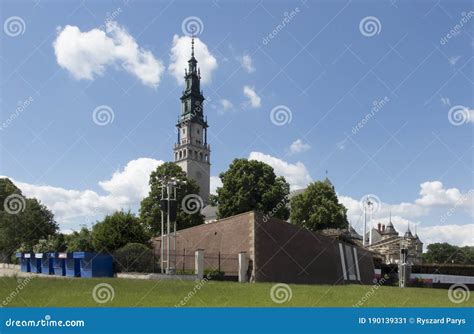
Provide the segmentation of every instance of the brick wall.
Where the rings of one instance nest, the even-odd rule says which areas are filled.
[[[260,282],[278,282],[316,284],[335,284],[352,283],[344,278],[339,247],[340,242],[330,237],[324,236],[274,218],[265,219],[261,213],[248,212],[215,222],[177,231],[177,247],[176,265],[177,269],[194,270],[194,252],[198,249],[204,249],[206,269],[217,269],[218,252],[221,252],[221,270],[228,275],[237,275],[238,265],[238,252],[246,252],[253,271],[251,275],[253,281]],[[361,247],[350,245],[351,250],[356,249],[361,282],[365,284],[371,284],[374,274],[372,254]],[[155,238],[154,243],[155,254],[160,255],[160,238]],[[349,272],[349,266],[347,262],[345,267]],[[354,280],[353,283],[359,283],[359,280]]]
[[[217,269],[218,265],[218,255],[220,251],[221,270],[227,274],[233,276],[238,274],[238,252],[246,252],[250,257],[252,243],[250,236],[253,224],[253,212],[248,212],[221,220],[217,222],[209,223],[178,231],[177,233],[176,260],[176,267],[179,271],[183,269],[183,261],[185,270],[194,270],[194,252],[199,249],[204,249],[205,269]],[[153,241],[155,254],[159,255],[160,251],[161,239],[158,237]]]
[[[338,284],[349,283],[352,281],[344,279],[339,248],[340,241],[285,222],[274,218],[266,219],[260,214],[255,214],[255,281],[261,281],[314,284]],[[351,250],[356,247],[361,281],[365,284],[371,284],[374,274],[374,269],[371,253],[359,247],[350,245]],[[358,283],[357,279],[352,283]]]

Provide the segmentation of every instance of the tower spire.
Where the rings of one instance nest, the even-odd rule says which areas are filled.
[[[193,59],[194,55],[194,33],[192,36],[191,47],[192,51],[191,56]]]

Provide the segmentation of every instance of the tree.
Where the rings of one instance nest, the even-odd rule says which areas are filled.
[[[21,246],[31,251],[33,247],[41,239],[47,239],[49,235],[56,235],[58,230],[58,226],[54,219],[53,213],[37,200],[33,198],[26,198],[18,188],[7,177],[0,179],[0,261],[6,261],[10,262],[14,251]]]
[[[117,250],[114,254],[114,259],[116,262],[117,271],[121,272],[154,272],[154,259],[153,252],[150,248],[143,244],[135,243],[129,243],[121,248]]]
[[[160,207],[161,193],[161,180],[167,178],[169,179],[173,177],[180,183],[177,189],[177,207],[178,211],[176,220],[177,224],[177,229],[182,229],[202,224],[204,223],[203,214],[201,216],[202,198],[200,202],[198,197],[199,187],[195,181],[186,177],[186,173],[177,165],[171,162],[167,162],[157,167],[157,169],[151,173],[149,182],[150,186],[150,191],[148,196],[142,200],[140,210],[140,219],[152,236],[160,233],[161,211]],[[185,206],[188,210],[182,210]],[[194,206],[191,204],[199,204]]]
[[[79,231],[75,231],[72,233],[66,236],[67,251],[70,252],[80,251],[89,252],[94,252],[95,250],[93,244],[92,233],[87,227],[83,226]]]
[[[306,188],[304,192],[296,196],[291,199],[291,223],[303,226],[313,231],[329,228],[348,228],[348,222],[346,214],[347,210],[343,205],[339,203],[334,187],[327,178],[323,181],[313,182]]]
[[[149,239],[144,227],[140,224],[140,220],[136,216],[129,212],[119,211],[105,217],[104,220],[95,224],[92,229],[92,242],[95,250],[100,252],[103,251],[113,252],[129,243],[147,243]]]
[[[287,205],[289,192],[289,185],[283,177],[276,176],[272,167],[260,161],[243,159],[235,159],[232,163],[227,171],[220,174],[220,178],[223,185],[217,189],[217,194],[218,210],[217,214],[219,219],[254,210],[264,213],[271,212],[274,217],[287,220],[289,213]]]
[[[33,246],[33,252],[37,253],[58,252],[62,252],[66,250],[66,246],[65,239],[63,234],[58,234],[54,236],[50,235],[45,239],[40,239],[37,244]]]
[[[465,246],[460,248],[460,247],[446,243],[435,243],[427,245],[427,252],[423,254],[424,259],[424,263],[445,264],[473,264],[473,259],[474,247]]]

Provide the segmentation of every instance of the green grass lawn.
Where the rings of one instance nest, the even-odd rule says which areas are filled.
[[[195,288],[197,283],[180,281],[156,281],[108,278],[98,279],[70,279],[34,278],[25,285],[6,305],[1,303],[18,290],[18,281],[23,278],[0,278],[0,306],[17,307],[33,306],[38,307],[78,307],[82,306],[133,307],[173,307],[195,292],[184,305],[188,307],[340,307],[351,307],[365,296],[368,297],[362,307],[474,307],[473,298],[459,304],[453,304],[448,297],[448,291],[442,289],[381,287],[375,290],[373,286],[353,285],[332,286],[324,285],[290,285],[292,298],[286,302],[278,304],[271,300],[270,293],[273,283],[242,284],[231,282],[204,282],[200,289]],[[94,287],[100,283],[108,283],[114,288],[114,298],[106,303],[100,304],[95,301],[92,295]]]

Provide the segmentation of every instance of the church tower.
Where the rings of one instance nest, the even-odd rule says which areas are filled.
[[[194,38],[192,38],[191,57],[188,63],[188,68],[185,72],[185,86],[181,98],[181,113],[176,124],[177,130],[177,142],[174,147],[174,161],[178,165],[186,172],[188,178],[195,180],[200,188],[200,195],[205,205],[209,203],[210,185],[210,146],[207,142],[207,117],[204,119],[203,108],[205,99],[200,88],[200,71],[197,67],[197,61],[194,56]]]

